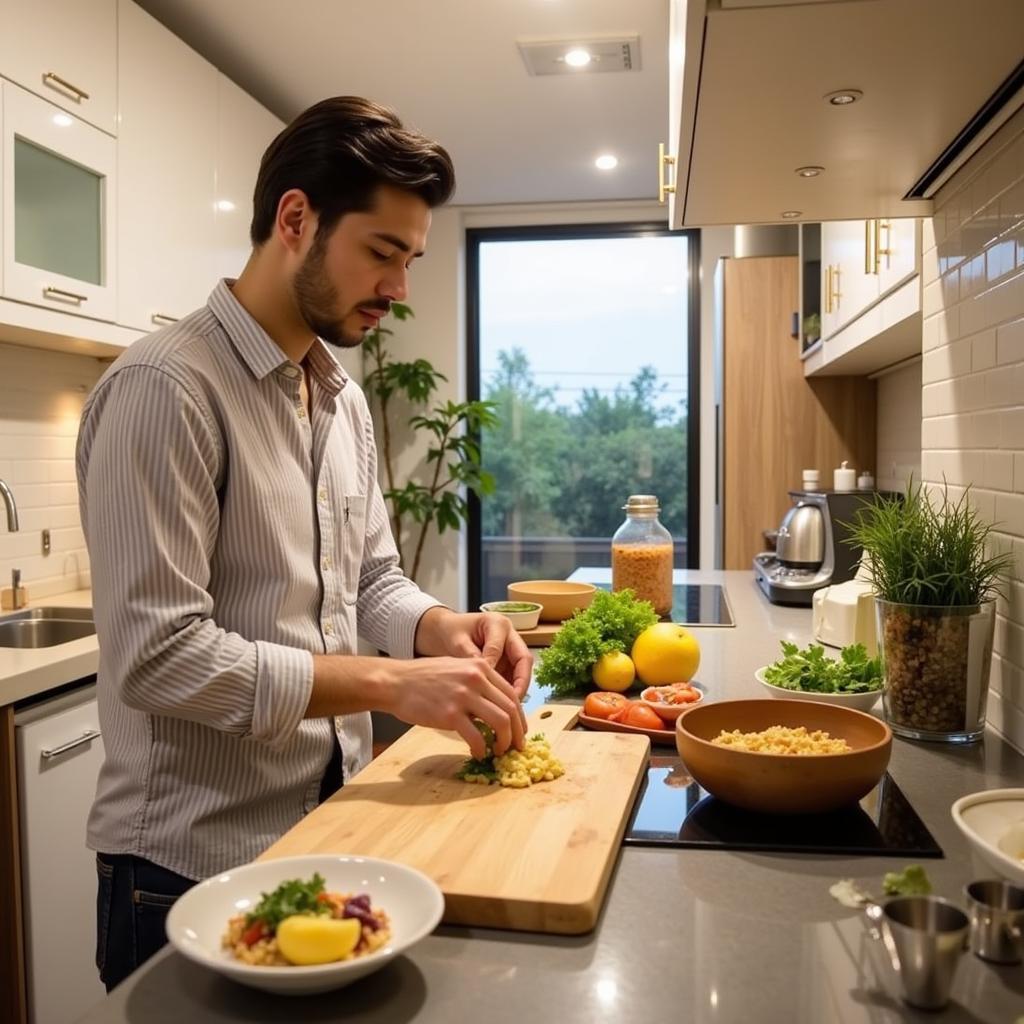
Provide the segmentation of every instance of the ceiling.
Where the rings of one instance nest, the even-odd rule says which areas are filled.
[[[392,106],[406,123],[441,141],[453,155],[458,181],[455,203],[482,204],[651,199],[657,195],[657,144],[666,137],[668,114],[668,0],[288,0],[139,0],[140,5],[285,121],[311,104],[330,95],[359,94]],[[640,70],[529,76],[516,44],[523,39],[589,39],[615,35],[639,35]],[[613,152],[620,162],[615,170],[603,173],[593,166],[596,156]]]

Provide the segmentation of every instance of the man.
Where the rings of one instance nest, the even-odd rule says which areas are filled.
[[[253,253],[237,282],[220,281],[205,308],[135,344],[108,369],[85,405],[76,455],[81,511],[92,566],[93,598],[100,646],[99,701],[106,756],[87,830],[99,874],[97,964],[109,990],[163,944],[165,912],[193,882],[253,858],[369,761],[371,710],[387,711],[407,722],[459,731],[476,757],[485,752],[474,718],[494,728],[496,752],[524,744],[520,700],[529,683],[532,657],[503,616],[452,613],[401,574],[376,473],[373,429],[365,399],[323,343],[354,347],[407,290],[410,266],[424,251],[433,207],[447,201],[455,185],[451,160],[440,146],[405,128],[393,113],[365,100],[343,96],[312,106],[279,135],[263,156],[254,195]],[[357,632],[392,657],[356,657]]]

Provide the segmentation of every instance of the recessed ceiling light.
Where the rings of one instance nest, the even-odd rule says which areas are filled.
[[[573,48],[566,53],[564,59],[566,63],[573,67],[583,67],[590,63],[591,59],[591,55],[587,50],[580,48]]]
[[[793,219],[797,218],[801,216],[802,211],[796,210],[789,210],[781,212],[781,217],[785,219]]]
[[[599,170],[612,170],[617,166],[618,162],[617,157],[611,154],[603,154],[596,158],[595,165]]]
[[[798,167],[795,171],[801,177],[809,178],[817,176],[824,172],[825,168],[820,166],[809,165],[807,166]]]
[[[57,113],[53,115],[52,120],[55,125],[62,127],[70,127],[73,123],[73,118],[65,113]]]
[[[843,89],[828,94],[824,97],[826,101],[832,105],[839,106],[849,105],[855,103],[863,97],[863,93],[859,90],[855,89]]]
[[[220,199],[215,203],[217,210],[224,212],[230,212],[235,209],[235,205],[231,200],[225,199]]]

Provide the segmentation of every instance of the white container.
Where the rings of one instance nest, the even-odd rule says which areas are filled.
[[[856,490],[856,469],[848,467],[848,462],[844,460],[839,468],[834,470],[834,476],[833,489],[836,491],[852,491]]]
[[[807,491],[814,491],[818,489],[819,485],[819,473],[817,469],[803,469],[802,474],[803,489]]]
[[[813,594],[812,620],[814,637],[819,642],[839,649],[856,643],[863,643],[870,658],[877,654],[876,621],[873,590],[870,582],[855,579],[820,589]]]

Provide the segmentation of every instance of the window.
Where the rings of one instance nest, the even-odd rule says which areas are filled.
[[[496,480],[494,493],[472,502],[469,529],[469,606],[504,597],[507,583],[517,579],[564,578],[580,566],[609,566],[611,536],[625,518],[621,508],[631,493],[654,493],[662,505],[661,520],[674,537],[677,567],[697,566],[697,427],[699,338],[698,235],[642,225],[588,225],[556,228],[471,230],[468,234],[469,394],[495,403],[499,424],[480,438],[483,464]]]

